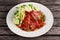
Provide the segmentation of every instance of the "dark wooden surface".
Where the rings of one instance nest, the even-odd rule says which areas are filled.
[[[60,0],[0,0],[0,40],[60,40]],[[54,18],[54,24],[50,31],[49,31],[45,34],[39,37],[33,38],[25,38],[17,35],[10,31],[7,25],[6,24],[6,16],[9,10],[14,6],[18,4],[23,2],[27,2],[28,1],[33,2],[37,2],[42,4],[46,6],[52,11]]]

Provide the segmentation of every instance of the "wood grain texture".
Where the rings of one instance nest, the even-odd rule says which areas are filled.
[[[0,36],[0,40],[23,40],[24,38],[23,37],[15,36]]]
[[[3,17],[6,18],[6,17],[8,13],[9,12],[0,12],[0,17],[3,18]]]
[[[0,19],[0,25],[6,25],[6,19]]]
[[[58,26],[60,27],[60,19],[54,19],[54,24],[53,24],[55,27]]]
[[[42,36],[34,38],[27,38],[16,36],[0,36],[0,39],[2,40],[6,40],[4,39],[9,40],[60,40],[60,36]]]
[[[56,11],[60,12],[60,5],[55,6],[57,5],[54,6],[54,5],[51,6],[47,6],[53,13],[53,11],[56,12]]]
[[[54,36],[56,37],[52,36],[41,36],[43,37],[31,38],[32,39],[28,38],[23,38],[26,40],[60,40],[59,36]]]
[[[60,35],[60,27],[52,27],[52,29],[48,32],[47,33],[47,34],[54,35]]]
[[[1,0],[0,3],[0,5],[14,5],[24,2],[29,1],[31,0]]]
[[[54,5],[58,4],[59,5],[60,4],[60,0],[32,0],[30,1],[41,3],[45,5]]]
[[[14,6],[0,6],[0,12],[7,12]]]
[[[0,31],[1,29],[0,34],[0,35],[3,34],[11,34],[9,35],[13,34],[9,29],[8,27],[0,27]]]
[[[35,2],[41,3],[45,5],[60,5],[60,0],[0,0],[0,5],[15,5],[23,2],[27,2],[29,1],[32,2],[30,1]]]

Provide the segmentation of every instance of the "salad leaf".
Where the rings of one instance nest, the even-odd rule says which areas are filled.
[[[13,14],[15,15],[20,11],[16,10],[17,11]]]
[[[31,4],[28,5],[32,8],[34,6]]]
[[[19,18],[18,17],[19,23],[20,24],[21,23],[21,19]]]
[[[45,18],[42,18],[43,23],[45,20]]]
[[[27,5],[22,5],[21,8],[23,8]]]

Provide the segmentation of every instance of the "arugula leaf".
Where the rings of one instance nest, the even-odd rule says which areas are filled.
[[[45,19],[45,15],[43,13],[41,16],[41,19],[44,23]]]
[[[27,5],[22,5],[21,8],[23,8]]]
[[[38,10],[35,8],[34,6],[34,10]]]
[[[42,19],[43,23],[45,20],[44,16]]]
[[[31,4],[28,5],[32,8],[33,5]]]
[[[32,9],[37,10],[36,7],[35,7],[31,4],[28,5],[32,8]]]
[[[21,19],[19,18],[18,17],[19,23],[20,24],[21,23]]]
[[[16,15],[19,11],[18,10],[13,14]]]

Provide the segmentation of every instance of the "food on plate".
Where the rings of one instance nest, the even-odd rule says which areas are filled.
[[[40,10],[32,4],[27,4],[29,5],[22,5],[18,7],[16,7],[16,12],[14,14],[13,23],[18,27],[23,30],[28,32],[37,30],[38,29],[39,29],[45,25],[45,22],[46,18],[44,14],[42,14],[44,13],[40,11],[42,10]]]

